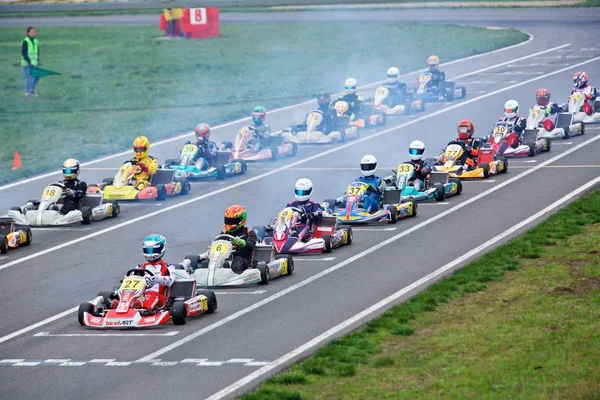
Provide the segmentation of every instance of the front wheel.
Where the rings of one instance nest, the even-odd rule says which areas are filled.
[[[203,295],[207,297],[208,307],[206,314],[212,314],[217,308],[217,300],[216,296],[214,292],[209,290],[200,290],[195,294],[199,295]]]
[[[323,233],[322,238],[324,241],[324,246],[323,253],[330,253],[332,250],[332,239],[330,234],[324,234]]]
[[[92,314],[94,310],[94,306],[90,303],[83,303],[79,305],[78,314],[78,321],[80,325],[85,326],[84,319],[84,313]]]
[[[387,222],[390,224],[396,224],[397,222],[397,210],[395,206],[391,205],[387,207],[387,211],[391,212],[390,213],[390,220]]]
[[[270,279],[270,271],[268,265],[264,264],[259,264],[257,267],[260,273],[261,280],[258,284],[264,285],[269,283]]]
[[[92,212],[91,208],[87,207],[83,207],[81,208],[82,218],[82,224],[87,225],[91,224],[92,220]]]
[[[226,171],[225,166],[218,166],[217,169],[216,173],[216,178],[217,180],[221,180],[225,179]]]
[[[167,191],[165,185],[161,184],[159,186],[158,184],[156,188],[157,190],[157,195],[156,200],[159,201],[165,200],[167,197]]]
[[[489,177],[489,164],[485,163],[481,165],[481,167],[483,170],[483,175],[484,179],[490,178]]]
[[[0,254],[6,254],[8,251],[8,240],[6,236],[3,236],[1,240],[0,241]]]
[[[436,184],[435,199],[437,201],[444,201],[445,199],[445,189],[444,185],[440,184]]]

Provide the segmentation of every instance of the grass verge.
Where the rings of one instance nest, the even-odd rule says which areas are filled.
[[[24,98],[23,72],[18,63],[22,29],[0,29],[0,53],[14,55],[0,59],[0,70],[5,71],[0,77],[0,129],[6,136],[0,148],[0,183],[32,175],[59,166],[63,159],[70,157],[86,160],[129,148],[134,137],[143,134],[154,140],[192,129],[199,121],[215,124],[248,115],[253,105],[262,104],[271,109],[308,99],[321,90],[338,91],[347,77],[354,76],[361,83],[382,79],[389,65],[397,65],[403,72],[421,68],[430,54],[437,53],[444,62],[522,42],[528,36],[516,30],[491,30],[472,27],[366,23],[323,24],[223,25],[221,38],[205,40],[155,40],[159,33],[157,27],[133,27],[41,28],[38,33],[43,66],[62,72],[62,76],[43,77],[38,87],[39,98]],[[10,170],[14,151],[20,152],[24,167],[14,172]],[[389,47],[390,36],[399,44]]]
[[[600,191],[596,191],[559,212],[520,237],[484,256],[401,305],[396,306],[358,330],[323,347],[315,355],[268,381],[256,391],[242,396],[242,400],[325,399],[455,399],[461,398],[600,399],[600,334]]]

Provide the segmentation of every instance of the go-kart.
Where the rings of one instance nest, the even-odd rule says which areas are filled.
[[[389,192],[386,190],[381,198],[378,211],[370,212],[364,208],[364,200],[370,189],[366,183],[360,182],[354,182],[347,186],[345,195],[337,199],[327,199],[322,204],[326,211],[336,217],[338,223],[343,224],[387,223],[394,224],[399,220],[416,216],[418,211],[417,204],[411,201],[401,203],[400,193]]]
[[[243,174],[247,171],[247,167],[245,161],[241,160],[231,160],[231,151],[219,151],[210,166],[205,159],[206,168],[198,168],[197,163],[193,161],[199,150],[197,145],[188,142],[182,147],[180,159],[167,159],[162,167],[166,169],[171,169],[175,171],[175,178],[200,179],[216,178],[217,180],[221,180],[227,177]]]
[[[387,120],[386,114],[382,112],[376,112],[372,114],[365,118],[360,115],[348,115],[349,105],[345,100],[337,100],[334,105],[338,118],[349,118],[349,126],[355,126],[359,128],[369,128],[386,124]],[[360,113],[365,114],[370,110],[364,109]]]
[[[151,185],[141,190],[134,187],[136,170],[137,166],[131,162],[125,162],[118,170],[114,178],[105,178],[101,184],[88,186],[88,193],[102,193],[107,200],[122,200],[127,201],[152,199],[161,200],[178,195],[186,195],[192,187],[186,178],[175,178],[175,171],[171,169],[158,169],[156,173],[150,178]]]
[[[21,246],[26,246],[31,244],[33,238],[31,229],[26,226],[16,225],[12,217],[8,216],[0,216],[0,254],[6,254],[9,249],[14,249]]]
[[[529,111],[526,121],[526,130],[537,131],[537,137],[541,138],[558,139],[566,139],[573,135],[583,135],[585,130],[584,123],[573,123],[574,114],[570,112],[564,112],[552,114],[546,117],[545,109],[538,105],[534,105]]]
[[[405,115],[411,113],[411,112],[424,111],[426,107],[424,100],[413,100],[414,92],[412,87],[407,89],[406,95],[395,104],[397,102],[390,99],[390,91],[388,87],[384,86],[379,86],[375,91],[374,98],[366,100],[363,106],[364,113],[368,113],[369,107],[371,110],[370,114],[379,113],[383,113],[388,116],[399,115]]]
[[[295,156],[297,153],[297,143],[283,143],[283,136],[279,136],[272,134],[266,139],[260,140],[254,135],[255,128],[251,126],[244,126],[239,130],[234,142],[223,142],[221,146],[221,150],[231,150],[234,159],[238,160],[251,161],[276,160],[280,157],[287,156]]]
[[[429,85],[433,78],[432,74],[428,72],[423,72],[418,78],[418,82],[414,89],[415,93],[414,98],[416,100],[421,100],[425,102],[452,101],[452,100],[465,98],[467,93],[465,87],[457,85],[453,82],[444,80],[441,84],[440,90],[432,90]]]
[[[152,310],[143,309],[144,292],[147,288],[145,276],[155,276],[150,270],[136,268],[129,270],[120,285],[115,291],[101,292],[92,301],[80,304],[78,312],[78,321],[83,326],[108,329],[119,328],[144,328],[153,327],[164,324],[172,320],[175,325],[182,325],[186,323],[187,318],[203,314],[212,314],[217,308],[217,300],[214,292],[206,290],[196,290],[196,282],[192,279],[183,279],[175,274],[175,280],[167,292],[165,305]],[[113,309],[113,300],[117,300],[118,304]]]
[[[573,120],[576,124],[580,122],[587,123],[593,123],[600,122],[600,100],[597,100],[593,103],[586,98],[585,94],[578,91],[572,93],[569,99],[568,106],[568,111],[573,114]]]
[[[413,201],[418,202],[431,200],[442,201],[451,196],[456,195],[460,195],[462,191],[462,183],[460,179],[456,178],[449,178],[448,172],[440,172],[434,171],[429,174],[425,180],[424,186],[421,190],[417,190],[414,186],[414,182],[416,171],[414,165],[409,163],[401,163],[398,167],[394,174],[386,179],[386,191],[397,192],[400,194],[402,201]]]
[[[329,253],[334,249],[346,244],[351,244],[353,239],[352,227],[347,227],[338,229],[336,217],[329,215],[323,215],[321,219],[314,223],[314,231],[311,235],[307,226],[301,228],[299,222],[300,218],[304,214],[303,210],[295,207],[286,207],[279,213],[277,217],[266,226],[253,228],[264,244],[272,245],[277,253],[283,253],[288,254],[318,252]]]
[[[317,144],[330,143],[336,141],[342,142],[351,138],[357,138],[359,135],[357,126],[350,126],[347,117],[338,117],[337,124],[338,130],[327,133],[318,130],[324,118],[323,112],[319,110],[312,110],[306,117],[305,124],[286,128],[282,132],[282,136],[286,142],[291,142],[299,144]]]
[[[43,190],[40,200],[31,200],[21,207],[12,207],[8,214],[17,224],[28,226],[53,226],[66,225],[80,222],[83,224],[89,224],[93,221],[98,221],[110,217],[114,218],[118,216],[120,212],[120,205],[116,202],[104,202],[105,197],[101,194],[86,194],[80,202],[77,209],[71,211],[66,214],[60,213],[62,199],[65,195],[66,187],[60,183],[51,183]]]
[[[491,175],[502,173],[506,173],[508,169],[508,161],[505,157],[495,155],[494,150],[490,147],[478,147],[477,165],[470,170],[465,162],[467,156],[465,153],[465,144],[460,142],[450,142],[447,146],[439,162],[434,159],[425,160],[435,167],[436,171],[449,173],[450,178],[470,179],[468,178],[487,178]]]
[[[525,130],[519,137],[513,130],[513,126],[507,122],[499,121],[494,126],[493,131],[489,136],[487,141],[488,145],[492,147],[496,154],[506,157],[523,157],[528,156],[532,157],[541,152],[546,152],[551,150],[551,143],[550,139],[546,137],[540,138],[537,137],[537,131],[533,130]]]
[[[272,245],[257,243],[250,262],[250,268],[238,274],[231,269],[232,254],[234,249],[232,241],[235,237],[225,234],[219,234],[212,242],[207,253],[203,255],[187,255],[182,263],[186,271],[190,272],[199,287],[245,286],[256,284],[267,284],[271,280],[281,276],[291,275],[294,269],[294,262],[290,256],[274,257],[274,250]]]

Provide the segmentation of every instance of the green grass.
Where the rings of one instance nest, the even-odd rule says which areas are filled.
[[[600,280],[600,190],[579,200],[513,241],[482,257],[403,304],[396,306],[358,330],[323,347],[312,357],[292,367],[282,375],[274,377],[254,392],[242,396],[242,400],[293,399],[596,399],[600,398]],[[296,383],[282,383],[279,378],[288,375],[293,375]],[[348,377],[338,374],[340,368],[354,371]]]
[[[41,57],[45,67],[59,71],[64,75],[43,78],[38,86],[39,98],[24,98],[22,71],[18,64],[19,44],[23,36],[22,29],[0,29],[0,53],[13,55],[0,60],[0,129],[9,139],[0,149],[0,183],[35,174],[59,166],[63,159],[70,157],[86,160],[129,148],[134,137],[143,134],[154,140],[190,130],[201,121],[215,124],[249,115],[253,105],[262,104],[271,109],[308,99],[321,90],[338,91],[347,77],[354,76],[361,83],[381,79],[390,65],[397,65],[403,72],[423,67],[428,54],[437,53],[444,62],[524,41],[527,35],[515,30],[489,30],[471,27],[367,23],[355,24],[323,24],[223,25],[221,38],[202,40],[155,40],[159,33],[157,27],[39,28]],[[16,172],[10,170],[14,150],[20,152],[24,167]],[[396,45],[390,48],[388,37],[394,37]]]

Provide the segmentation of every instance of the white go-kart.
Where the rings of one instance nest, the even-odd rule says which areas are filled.
[[[329,133],[324,133],[318,129],[324,118],[323,112],[319,110],[313,110],[306,115],[305,125],[299,125],[296,127],[288,127],[282,131],[282,135],[285,141],[300,144],[316,144],[329,143],[338,141],[342,142],[348,139],[358,137],[358,127],[354,126],[348,126],[347,118],[338,118],[339,131],[333,131]],[[345,124],[346,128],[342,128]]]
[[[568,111],[574,115],[574,122],[591,123],[595,123],[600,122],[600,101],[597,100],[595,103],[586,100],[584,94],[580,92],[575,92],[569,97],[568,107]],[[586,114],[586,108],[589,111]]]
[[[585,128],[582,122],[575,123],[573,113],[569,112],[565,112],[552,114],[546,117],[545,108],[536,105],[530,109],[526,122],[526,130],[537,131],[537,138],[560,139],[564,139],[571,136],[584,134]]]

